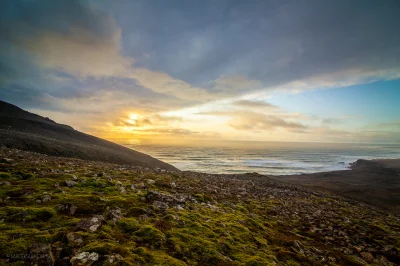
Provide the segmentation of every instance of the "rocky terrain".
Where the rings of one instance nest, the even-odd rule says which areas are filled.
[[[0,265],[330,265],[400,265],[400,217],[392,212],[337,196],[333,194],[277,181],[257,174],[235,175],[213,175],[82,160],[49,156],[18,150],[2,148],[0,152]]]

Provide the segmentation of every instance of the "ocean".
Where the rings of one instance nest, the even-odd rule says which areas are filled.
[[[150,155],[156,158],[166,162],[182,170],[194,171],[208,173],[227,173],[225,174],[255,172],[267,175],[288,175],[350,169],[348,164],[358,159],[400,158],[400,144],[342,144],[308,143],[266,142],[223,141],[219,142],[197,142],[192,145],[166,145],[138,143],[127,141],[119,141],[120,144],[130,148]]]

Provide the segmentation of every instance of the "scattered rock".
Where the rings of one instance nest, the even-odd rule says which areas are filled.
[[[41,200],[42,203],[45,203],[51,201],[51,196],[49,195],[44,195]]]
[[[171,182],[170,185],[171,188],[176,188],[176,183],[175,182]]]
[[[65,183],[68,187],[74,187],[77,183],[77,182],[70,180],[66,180]]]
[[[367,252],[362,252],[361,255],[364,260],[369,263],[372,263],[374,259],[373,255],[371,253]]]
[[[71,216],[74,216],[75,212],[76,212],[77,208],[75,205],[68,203],[67,204],[63,204],[58,206],[57,208],[59,211]]]
[[[14,161],[13,159],[5,158],[1,158],[0,161],[0,163],[8,164],[12,164]]]
[[[158,201],[154,201],[153,204],[154,207],[161,210],[165,210],[168,209],[168,205],[166,203]]]
[[[9,186],[12,184],[10,182],[6,181],[1,181],[0,184],[2,186]]]
[[[155,183],[155,180],[151,179],[146,179],[147,184],[151,185]]]
[[[120,193],[122,194],[126,194],[126,190],[122,185],[120,188]]]
[[[98,229],[102,224],[105,219],[104,218],[102,215],[96,215],[91,218],[85,219],[83,219],[78,223],[77,227],[80,229],[86,230],[87,231],[96,232]]]
[[[73,266],[89,266],[91,265],[99,259],[99,255],[97,253],[93,252],[92,253],[86,252],[82,252],[75,256],[76,257],[71,258],[70,262],[72,265]]]
[[[55,261],[53,255],[51,251],[51,246],[48,244],[40,243],[36,243],[31,246],[30,245],[29,251],[30,257],[29,255],[30,260],[33,265],[41,265],[45,266],[50,265],[48,266],[54,265]]]
[[[121,209],[117,207],[114,208],[109,210],[106,215],[107,218],[112,220],[115,225],[123,216],[122,215]]]
[[[111,264],[109,265],[114,265],[119,261],[123,260],[123,257],[121,255],[117,254],[112,254],[114,255],[107,255],[105,261],[106,265]]]
[[[79,244],[83,243],[83,239],[77,235],[77,234],[73,232],[68,232],[66,236],[69,244],[75,245],[79,245]]]

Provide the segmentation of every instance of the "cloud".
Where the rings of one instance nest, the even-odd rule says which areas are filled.
[[[236,100],[238,101],[233,102],[234,107],[235,106],[247,108],[277,108],[276,106],[266,102],[260,101],[241,100],[240,100]]]
[[[340,117],[334,117],[326,118],[322,120],[322,124],[327,125],[341,124],[342,123],[350,120],[357,119],[361,119],[364,117],[358,116],[342,116]]]
[[[290,121],[285,120],[277,116],[261,114],[257,113],[247,112],[248,113],[243,113],[234,117],[229,123],[230,126],[236,129],[241,130],[255,130],[270,131],[278,129],[283,129],[285,130],[299,133],[303,131],[308,128],[307,126],[302,124],[298,122]]]

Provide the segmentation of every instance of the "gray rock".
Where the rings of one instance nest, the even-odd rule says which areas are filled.
[[[151,184],[150,185],[155,183],[155,180],[151,179],[146,179],[147,184]]]
[[[96,215],[91,218],[86,219],[82,219],[78,224],[77,227],[86,231],[95,232],[96,232],[103,223],[104,219],[105,220],[103,216],[101,215]]]
[[[78,245],[82,243],[83,243],[83,239],[77,235],[77,234],[73,232],[68,232],[66,236],[69,244],[74,245]]]
[[[121,186],[120,189],[120,193],[122,194],[126,194],[126,189],[125,188]]]
[[[65,183],[68,187],[72,187],[76,185],[77,183],[77,182],[70,180],[66,180]]]
[[[89,266],[91,265],[99,259],[99,255],[98,254],[94,252],[91,253],[87,252],[83,252],[71,258],[70,262],[72,265],[73,266]]]
[[[45,266],[50,265],[48,266],[54,265],[55,262],[51,251],[51,246],[48,244],[40,243],[36,243],[31,246],[30,245],[29,252],[30,256],[29,257],[31,261],[32,265],[43,265]]]
[[[78,208],[74,205],[69,203],[60,205],[57,207],[59,211],[71,216],[73,216],[75,213],[77,209]]]
[[[159,201],[154,201],[153,204],[154,207],[161,210],[165,210],[168,209],[168,205],[166,203]]]
[[[5,186],[9,186],[12,184],[10,182],[6,181],[2,181],[1,180],[0,185]]]
[[[50,195],[44,195],[41,200],[42,202],[43,203],[51,201],[51,199]]]

